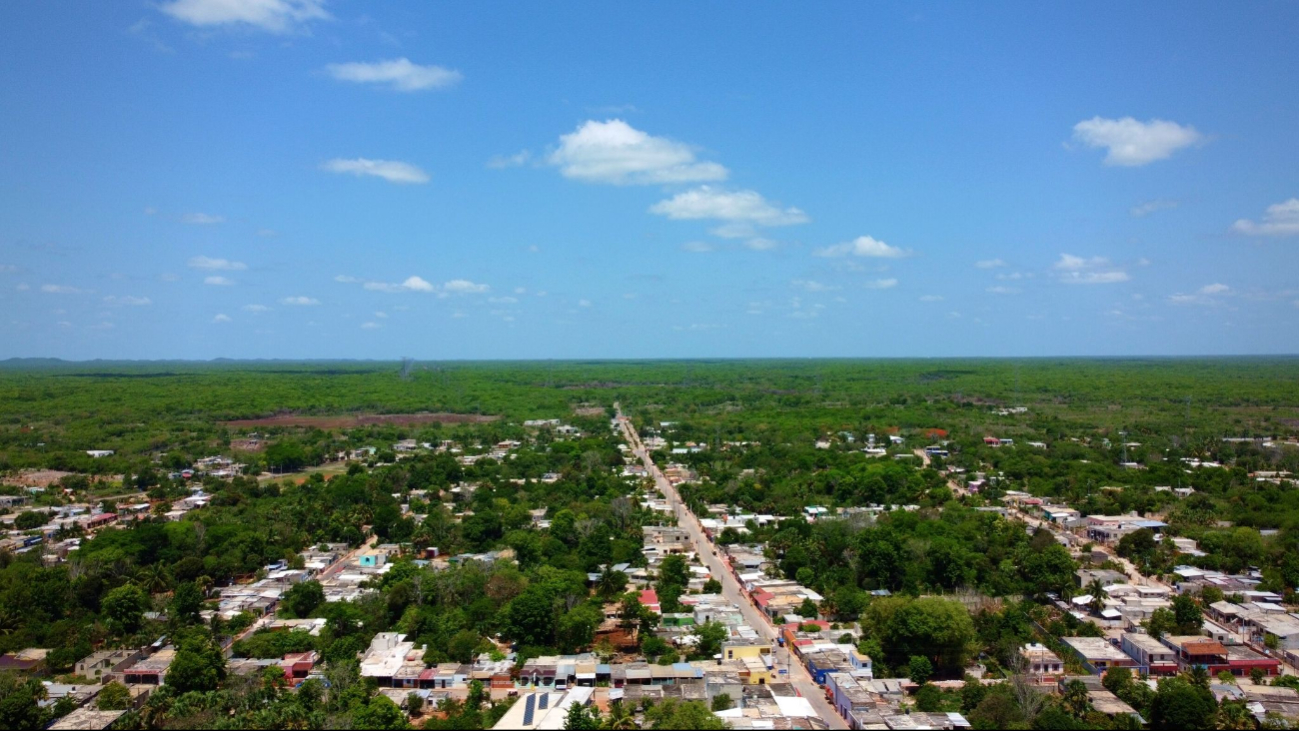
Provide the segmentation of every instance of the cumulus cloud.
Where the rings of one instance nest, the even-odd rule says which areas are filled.
[[[242,262],[234,261],[221,258],[215,258],[204,256],[197,256],[190,259],[186,264],[191,268],[204,270],[223,271],[242,271],[247,269],[247,265]]]
[[[865,287],[871,289],[889,289],[894,287],[898,284],[898,280],[894,278],[888,278],[886,279],[877,279],[869,281],[865,284]]]
[[[1107,258],[1101,257],[1086,258],[1072,255],[1066,253],[1052,266],[1062,282],[1070,284],[1104,284],[1124,282],[1130,279],[1126,271],[1112,264]]]
[[[1299,234],[1299,198],[1292,198],[1284,202],[1275,204],[1268,207],[1261,222],[1245,219],[1237,220],[1232,227],[1233,231],[1248,235],[1287,236]]]
[[[146,306],[152,304],[150,298],[137,296],[114,296],[110,295],[103,298],[103,302],[108,305],[115,306]]]
[[[443,291],[452,294],[471,294],[486,293],[490,289],[488,285],[476,283],[463,279],[457,279],[446,282],[443,286]]]
[[[418,65],[403,57],[396,59],[373,62],[353,62],[327,65],[326,70],[335,79],[348,82],[384,85],[395,91],[411,92],[445,88],[456,85],[464,76],[458,71],[434,65]]]
[[[1007,295],[1020,293],[1020,290],[1016,288],[1003,286],[994,286],[986,289],[987,293]]]
[[[45,284],[40,287],[40,291],[44,293],[55,294],[80,294],[85,293],[85,290],[70,286],[53,284]]]
[[[1229,286],[1221,283],[1213,283],[1202,287],[1192,294],[1177,293],[1169,296],[1168,301],[1173,304],[1182,305],[1215,305],[1221,303],[1216,297],[1234,294]]]
[[[372,321],[368,321],[361,324],[361,329],[373,330],[374,329],[378,329],[382,326],[380,324]]]
[[[1005,261],[997,257],[996,259],[982,260],[976,262],[975,267],[981,269],[988,269],[1004,267],[1009,265]]]
[[[1074,126],[1073,140],[1093,148],[1107,148],[1107,153],[1103,163],[1114,166],[1141,166],[1170,157],[1175,152],[1186,147],[1203,143],[1206,138],[1191,126],[1183,126],[1174,122],[1156,119],[1142,122],[1130,117],[1119,119],[1108,119],[1097,116],[1089,120],[1081,121]]]
[[[274,33],[285,33],[296,29],[312,20],[325,20],[331,17],[324,7],[324,0],[173,0],[158,7],[165,14],[179,21],[198,27],[243,26]]]
[[[755,237],[743,243],[745,247],[755,251],[768,251],[777,248],[779,244],[773,240],[761,237]]]
[[[449,281],[440,286],[433,284],[418,276],[411,276],[399,283],[393,283],[360,279],[345,275],[335,276],[336,281],[347,283],[361,283],[365,290],[393,293],[412,292],[435,293],[443,297],[453,294],[465,294],[484,293],[490,290],[488,285],[475,283],[464,279],[458,279]]]
[[[809,292],[822,292],[838,290],[840,287],[826,284],[812,280],[795,279],[790,282],[793,286]]]
[[[502,169],[512,167],[520,167],[530,162],[532,158],[532,153],[526,149],[512,155],[496,155],[489,159],[486,166],[493,169]]]
[[[1144,217],[1156,212],[1176,208],[1180,203],[1175,200],[1152,200],[1137,205],[1130,208],[1130,215],[1133,217]]]
[[[217,314],[213,319],[213,323],[228,323],[233,320],[228,315],[221,313],[223,314]]]
[[[634,128],[621,119],[602,121],[588,120],[571,133],[561,136],[559,145],[547,158],[550,164],[558,167],[563,176],[585,182],[621,185],[685,183],[724,180],[728,174],[727,169],[718,163],[697,161],[693,147],[667,138],[653,136]]]
[[[781,226],[805,223],[809,220],[804,212],[796,208],[783,208],[769,201],[755,191],[749,190],[727,191],[707,186],[700,187],[680,193],[669,199],[661,201],[650,208],[650,212],[676,220],[712,219],[761,226]]]
[[[199,212],[185,213],[180,218],[181,222],[193,225],[216,225],[224,222],[225,218],[219,215],[215,215]]]
[[[280,299],[281,304],[292,306],[316,306],[322,304],[318,299],[306,296],[291,296]]]
[[[838,257],[849,256],[879,258],[900,258],[909,256],[911,252],[887,244],[870,236],[862,236],[849,242],[845,242],[820,249],[815,252],[817,256],[828,257]]]
[[[321,164],[321,169],[332,173],[377,177],[396,184],[426,184],[430,178],[425,171],[409,163],[399,161],[377,160],[362,158],[349,159],[335,158]]]
[[[270,311],[271,308],[260,304],[248,304],[241,307],[242,310],[253,313],[264,313]]]
[[[236,282],[226,277],[218,275],[213,275],[205,278],[203,284],[215,286],[233,286]]]

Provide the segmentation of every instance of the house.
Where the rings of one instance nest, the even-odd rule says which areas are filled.
[[[45,669],[45,661],[50,651],[49,649],[30,648],[0,655],[0,670],[6,670],[32,674],[41,674]]]
[[[1278,660],[1264,655],[1244,645],[1226,645],[1216,640],[1198,635],[1196,636],[1167,636],[1162,639],[1163,643],[1176,653],[1179,666],[1182,670],[1189,670],[1195,667],[1203,667],[1213,676],[1225,670],[1235,676],[1248,676],[1256,668],[1270,676],[1280,674],[1280,664]]]
[[[655,589],[647,589],[640,592],[639,599],[641,605],[650,611],[656,614],[661,614],[661,606]]]
[[[1178,671],[1177,655],[1171,648],[1147,634],[1127,632],[1122,634],[1120,648],[1136,661],[1136,671],[1152,675],[1175,675]]]
[[[1060,639],[1071,649],[1089,671],[1097,675],[1103,675],[1110,667],[1135,667],[1137,663],[1134,659],[1104,639],[1095,637],[1064,637]]]
[[[89,706],[82,706],[56,721],[53,725],[49,726],[50,731],[97,731],[110,728],[126,711],[125,710],[105,711],[95,709]]]
[[[169,667],[175,656],[176,652],[173,646],[168,645],[128,667],[121,671],[122,683],[129,685],[162,685]]]
[[[123,649],[119,650],[106,650],[94,652],[75,664],[74,669],[76,675],[98,681],[105,675],[117,672],[142,658],[144,654],[137,650]]]
[[[1022,659],[1024,672],[1034,684],[1053,685],[1064,672],[1064,665],[1060,657],[1043,645],[1038,643],[1030,643],[1020,648],[1019,655]]]
[[[392,632],[382,632],[375,635],[368,649],[360,658],[360,675],[364,678],[374,678],[380,686],[392,687],[394,678],[406,663],[407,659],[413,655],[420,659],[421,671],[423,668],[422,657],[423,651],[415,652],[415,642],[405,642],[406,635]]]
[[[493,727],[495,729],[519,729],[528,730],[542,728],[563,728],[571,705],[590,705],[595,689],[587,687],[576,687],[562,691],[537,691],[524,693],[518,699]]]

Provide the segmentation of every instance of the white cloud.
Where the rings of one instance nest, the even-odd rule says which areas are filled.
[[[621,185],[683,183],[724,180],[728,175],[727,169],[718,163],[696,161],[694,147],[665,138],[653,136],[632,127],[620,119],[603,121],[588,120],[571,133],[561,136],[559,146],[547,157],[550,164],[559,167],[563,176],[585,182]]]
[[[1227,285],[1219,283],[1213,283],[1202,287],[1193,294],[1185,294],[1181,293],[1170,295],[1167,300],[1174,305],[1219,305],[1221,301],[1213,298],[1220,296],[1232,294],[1231,288]]]
[[[924,302],[939,302],[944,300],[943,296],[937,295],[924,295],[919,298],[919,301]]]
[[[725,191],[705,185],[692,190],[677,194],[673,198],[661,201],[650,208],[650,212],[676,220],[712,219],[762,226],[779,226],[806,223],[809,219],[803,211],[792,207],[783,209],[764,198],[761,194],[751,190]]]
[[[361,329],[378,329],[382,326],[378,323],[370,321],[360,324]]]
[[[1231,229],[1235,232],[1250,235],[1286,236],[1299,234],[1299,198],[1292,198],[1284,202],[1271,205],[1267,208],[1262,222],[1258,223],[1247,219],[1236,220]]]
[[[270,311],[271,308],[260,304],[249,304],[243,306],[241,309],[248,312],[255,313],[264,313]]]
[[[1006,295],[1019,293],[1020,289],[1004,286],[996,286],[985,289],[989,293]]]
[[[292,306],[316,306],[322,303],[317,299],[305,296],[292,296],[280,299],[281,304]]]
[[[759,251],[767,251],[772,250],[778,247],[778,242],[770,239],[759,237],[755,237],[745,242],[744,246],[752,250]]]
[[[807,280],[797,279],[791,281],[791,285],[809,292],[822,292],[838,290],[841,287],[825,284],[812,280]]]
[[[446,88],[455,85],[463,79],[463,75],[458,71],[434,65],[421,65],[413,63],[406,58],[388,60],[368,63],[356,62],[327,65],[326,70],[337,80],[359,83],[382,84],[396,91],[409,92]]]
[[[232,321],[232,318],[225,314],[217,314],[213,319],[213,323],[228,323]]]
[[[693,241],[685,243],[681,246],[682,250],[693,253],[703,253],[715,251],[715,247],[710,243],[702,241]]]
[[[412,291],[427,292],[431,292],[435,289],[433,285],[422,278],[418,276],[411,276],[402,282],[401,286],[405,289]]]
[[[104,304],[119,306],[145,306],[153,304],[148,297],[130,296],[110,296],[103,297]]]
[[[1104,284],[1125,282],[1131,279],[1126,271],[1112,264],[1108,259],[1101,257],[1084,258],[1068,254],[1061,254],[1061,258],[1053,265],[1061,282],[1071,284]]]
[[[1004,267],[1009,265],[1005,261],[999,258],[994,259],[976,261],[975,267],[981,269],[988,269]]]
[[[592,306],[592,302],[586,299],[582,299],[578,301],[578,305],[584,308],[588,308]]]
[[[233,286],[235,282],[227,277],[216,275],[209,276],[204,279],[204,284],[215,286]]]
[[[457,279],[446,282],[442,288],[444,292],[455,294],[476,294],[488,292],[490,288],[488,285],[475,283],[471,281],[462,279]]]
[[[81,294],[86,291],[75,287],[65,285],[45,284],[40,287],[41,292],[52,294]]]
[[[710,229],[710,233],[721,238],[733,239],[738,238],[746,238],[756,236],[757,230],[754,225],[746,222],[730,222]]]
[[[862,236],[852,241],[834,245],[820,249],[816,252],[816,256],[833,257],[852,256],[878,258],[900,258],[909,256],[911,252],[887,244],[870,236]]]
[[[506,296],[502,297],[491,297],[488,301],[493,304],[514,304],[518,302],[517,298],[510,296]]]
[[[885,279],[878,279],[867,282],[864,286],[870,289],[889,289],[894,287],[898,284],[898,280],[894,278],[889,278]]]
[[[324,0],[173,0],[160,6],[162,12],[181,22],[200,27],[211,27],[227,25],[243,25],[274,33],[285,33],[313,20],[325,20],[331,17],[324,7]]]
[[[1140,204],[1130,208],[1130,215],[1134,217],[1143,217],[1156,212],[1176,208],[1180,203],[1175,200],[1152,200]]]
[[[392,183],[403,184],[426,184],[430,178],[426,172],[411,164],[399,161],[375,160],[362,158],[350,159],[335,158],[321,164],[321,169],[333,173],[378,177]]]
[[[1143,123],[1129,116],[1119,119],[1106,119],[1098,116],[1074,125],[1074,140],[1093,148],[1107,148],[1104,164],[1118,166],[1140,166],[1169,157],[1176,151],[1186,147],[1202,143],[1206,138],[1192,127],[1180,125],[1174,122],[1155,119]]]
[[[226,220],[223,216],[208,214],[200,212],[182,214],[181,218],[181,222],[193,225],[214,225],[222,223]]]
[[[247,269],[247,265],[242,262],[235,261],[219,258],[213,258],[205,256],[197,256],[190,259],[187,264],[190,268],[206,270],[223,271],[242,271]]]
[[[532,157],[532,153],[526,149],[512,155],[496,155],[489,159],[487,163],[487,167],[495,169],[502,169],[512,167],[520,167],[525,165],[531,161]]]
[[[435,293],[443,297],[453,294],[465,294],[484,293],[490,290],[489,285],[477,284],[467,280],[460,279],[448,281],[439,287],[418,276],[412,276],[399,283],[392,283],[376,281],[362,280],[352,276],[340,275],[335,277],[336,281],[347,283],[361,283],[365,290],[393,293],[414,292]]]

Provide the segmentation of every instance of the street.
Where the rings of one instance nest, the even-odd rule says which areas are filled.
[[[668,500],[678,519],[678,525],[686,530],[700,560],[722,585],[724,597],[739,607],[747,623],[766,640],[777,646],[777,631],[764,615],[753,604],[736,577],[715,553],[712,544],[707,539],[697,518],[682,501],[677,491],[654,463],[638,436],[629,418],[623,416],[620,404],[614,403],[625,439],[635,454],[642,462],[658,488]],[[786,679],[801,695],[809,700],[816,711],[830,728],[847,729],[846,723],[826,700],[824,690],[814,682],[802,664],[794,660],[788,651],[777,647],[776,652],[785,652],[788,671]]]

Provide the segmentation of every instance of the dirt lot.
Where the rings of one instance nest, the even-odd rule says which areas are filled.
[[[264,418],[235,420],[222,423],[227,426],[239,428],[278,427],[302,427],[326,429],[338,429],[390,424],[403,426],[436,423],[451,424],[492,422],[501,417],[492,415],[460,414],[423,412],[410,414],[305,415],[281,414]]]

